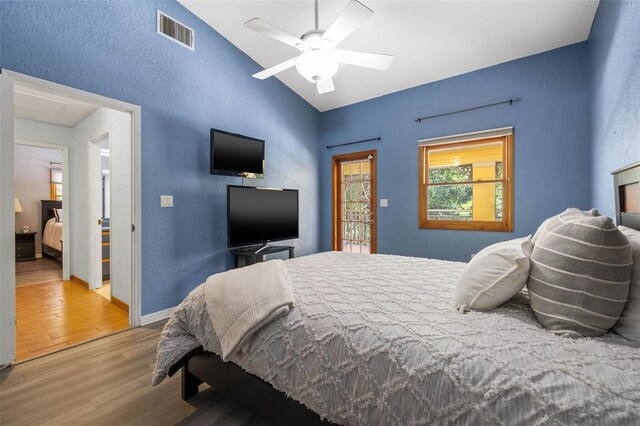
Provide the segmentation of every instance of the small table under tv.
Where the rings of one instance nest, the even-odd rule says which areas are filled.
[[[295,257],[294,246],[270,246],[254,247],[246,247],[230,249],[230,252],[235,255],[235,267],[238,268],[251,265],[265,260],[265,255],[288,251],[289,253],[289,260]]]

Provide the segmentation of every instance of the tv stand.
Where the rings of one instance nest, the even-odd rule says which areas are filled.
[[[266,245],[258,246],[246,247],[231,249],[230,251],[235,257],[235,267],[238,268],[251,265],[265,260],[266,255],[285,251],[289,251],[289,259],[295,258],[295,250],[293,246],[272,246],[265,244]]]

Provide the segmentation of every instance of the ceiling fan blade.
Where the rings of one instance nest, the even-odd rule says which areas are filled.
[[[316,83],[317,94],[322,94],[334,91],[335,87],[332,79],[330,78],[323,81]]]
[[[296,57],[286,61],[264,70],[259,72],[252,75],[255,78],[262,80],[274,75],[287,69],[295,66],[295,61]]]
[[[374,12],[356,0],[351,0],[349,3],[324,34],[323,38],[331,40],[336,46],[345,38],[361,25],[373,16]]]
[[[394,59],[393,55],[382,54],[361,52],[344,50],[335,50],[337,60],[341,63],[385,71],[389,68]]]
[[[297,48],[297,46],[303,44],[302,40],[281,30],[278,28],[258,18],[254,18],[244,23],[244,26],[248,28],[272,38],[283,43]]]

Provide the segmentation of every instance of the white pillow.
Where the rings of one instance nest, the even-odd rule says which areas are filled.
[[[63,222],[63,209],[53,209],[56,222]]]
[[[620,318],[613,328],[613,331],[634,342],[640,345],[640,231],[635,230],[624,226],[618,226],[618,228],[628,240],[632,250],[633,266],[632,265],[631,283],[629,289],[628,301]]]
[[[498,243],[487,247],[475,255],[463,271],[456,285],[455,303],[457,309],[463,312],[471,309],[476,310],[491,310],[506,302],[520,291],[525,285],[528,278],[530,265],[529,260],[532,248],[531,236]]]

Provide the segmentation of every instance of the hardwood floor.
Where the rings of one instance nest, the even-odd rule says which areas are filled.
[[[92,290],[104,298],[110,301],[111,299],[110,279],[105,281],[103,281],[102,287],[98,289]]]
[[[8,368],[1,372],[0,401],[1,424],[14,425],[90,425],[187,425],[250,426],[263,424],[243,409],[205,385],[201,385],[201,392],[186,403],[180,397],[180,379],[179,374],[155,387],[151,386],[151,375],[155,361],[157,343],[164,322],[144,327],[132,329]]]
[[[128,314],[97,293],[74,281],[58,281],[16,287],[16,354],[18,362],[68,347],[128,328]]]
[[[16,286],[29,285],[59,280],[62,280],[62,270],[60,262],[45,256],[32,261],[16,262]]]

